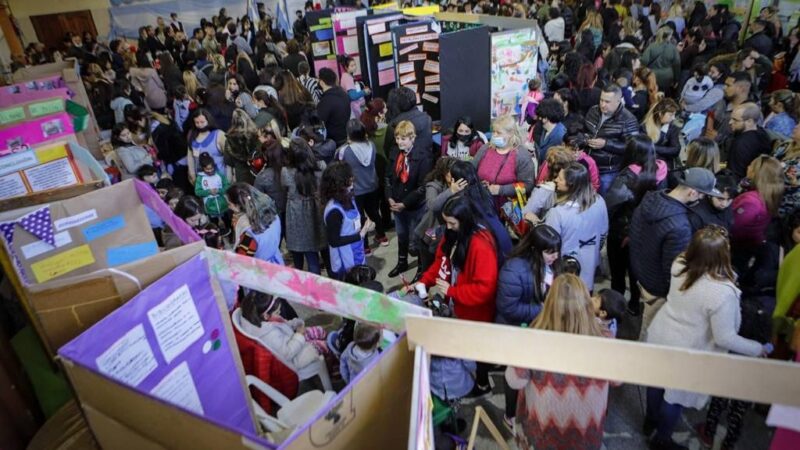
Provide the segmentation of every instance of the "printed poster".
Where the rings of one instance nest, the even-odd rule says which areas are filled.
[[[521,101],[527,93],[527,82],[537,76],[538,46],[536,33],[532,28],[491,34],[491,117],[494,118],[506,114],[520,115]]]

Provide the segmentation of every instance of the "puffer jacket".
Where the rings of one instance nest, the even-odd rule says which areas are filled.
[[[586,116],[585,123],[587,139],[602,138],[606,140],[606,146],[600,149],[590,149],[589,154],[595,160],[600,173],[614,172],[619,170],[626,143],[627,136],[639,134],[639,125],[634,115],[624,108],[624,104],[620,104],[618,110],[607,120],[601,124],[602,113],[597,105],[590,108]]]
[[[666,191],[653,191],[647,193],[633,214],[629,230],[630,244],[630,255],[637,255],[636,262],[632,267],[633,274],[642,286],[650,293],[658,297],[664,297],[668,294],[671,275],[670,270],[676,257],[686,249],[692,236],[692,228],[689,220],[690,210],[686,205],[668,196]]]
[[[530,262],[523,258],[512,258],[507,261],[500,270],[496,298],[496,312],[495,323],[515,325],[528,324],[538,315],[542,308],[544,297],[536,287],[536,280]]]

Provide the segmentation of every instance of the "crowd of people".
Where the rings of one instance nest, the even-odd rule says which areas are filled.
[[[618,322],[641,316],[641,341],[690,349],[789,359],[800,297],[800,177],[800,24],[783,25],[774,7],[765,7],[745,30],[727,6],[678,0],[448,1],[443,10],[527,18],[543,31],[536,76],[514,115],[495,117],[490,130],[477,130],[470,117],[461,117],[434,143],[432,118],[417,105],[417,93],[403,86],[392,89],[385,100],[377,97],[358,75],[356,61],[341,54],[339,72],[324,67],[314,74],[309,30],[299,10],[289,39],[264,13],[257,25],[249,17],[229,18],[224,11],[188,31],[175,15],[140,28],[138,42],[118,38],[105,45],[89,35],[68,35],[63,54],[78,60],[99,126],[112,130],[109,160],[121,179],[136,177],[152,184],[178,215],[205,237],[208,245],[381,290],[372,277],[360,276],[373,249],[397,239],[397,253],[389,277],[402,279],[401,295],[417,296],[441,316],[593,336],[615,337]],[[509,367],[505,372],[505,421],[521,448],[601,448],[609,382]],[[286,309],[268,297],[250,296],[240,302],[249,324],[280,348],[343,355],[341,372],[351,378],[362,364],[353,361],[376,353],[377,330],[348,322],[326,339],[290,316],[276,320]],[[643,429],[653,449],[685,449],[671,437],[685,408],[703,408],[709,399],[699,394],[648,387]],[[491,365],[433,358],[432,391],[445,400],[489,394]],[[721,412],[728,408],[727,432],[721,448],[735,447],[749,403],[715,397],[697,434],[705,445],[712,443]],[[40,45],[31,45],[18,65],[43,63],[51,59]],[[174,240],[165,225],[153,217],[151,223],[162,247]],[[541,394],[549,388],[593,394],[555,397]],[[460,369],[471,372],[460,390],[452,379]],[[596,280],[610,278],[610,289],[596,289]],[[313,346],[293,345],[304,336]]]

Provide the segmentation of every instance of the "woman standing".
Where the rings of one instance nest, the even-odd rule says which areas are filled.
[[[751,189],[741,194],[734,199],[731,207],[734,213],[734,220],[730,236],[733,247],[734,266],[738,269],[743,265],[753,252],[765,241],[768,227],[773,218],[777,216],[778,209],[784,191],[783,174],[781,163],[773,157],[766,155],[760,155],[748,166],[747,175]]]
[[[462,160],[471,160],[482,146],[486,144],[487,140],[483,133],[475,129],[471,118],[467,116],[462,116],[457,119],[453,127],[453,133],[446,135],[442,138],[441,148],[442,150],[441,154]]]
[[[167,102],[167,97],[163,83],[157,72],[152,66],[145,52],[141,50],[136,54],[137,66],[130,68],[129,72],[131,83],[135,88],[144,93],[146,105],[152,110],[162,112],[166,106]]]
[[[524,140],[515,120],[512,116],[506,115],[498,118],[493,122],[491,143],[483,146],[476,154],[472,162],[477,170],[478,176],[495,200],[495,208],[497,212],[509,196],[516,196],[516,188],[518,184],[523,184],[526,195],[532,190],[535,177],[535,166],[528,151],[522,147]]]
[[[206,152],[214,159],[216,167],[220,170],[225,172],[230,180],[231,174],[224,161],[223,150],[226,144],[226,136],[224,131],[217,129],[214,121],[208,110],[204,109],[197,109],[192,113],[187,121],[191,126],[188,133],[189,147],[187,158],[190,183],[194,184],[197,174],[201,169],[198,164],[198,159],[200,154]]]
[[[656,159],[653,143],[647,136],[637,135],[630,138],[626,146],[621,166],[623,168],[614,180],[605,197],[609,218],[608,250],[611,275],[611,288],[623,295],[626,290],[626,275],[629,281],[627,286],[630,291],[629,304],[631,310],[638,313],[640,293],[630,267],[628,240],[628,229],[634,211],[648,191],[665,188],[668,171],[666,163]]]
[[[270,263],[283,265],[284,261],[280,250],[281,232],[281,225],[273,200],[262,194],[252,187],[244,183],[235,183],[229,187],[226,193],[229,207],[236,217],[236,222],[235,226],[237,238],[236,253],[256,258]]]
[[[362,224],[360,215],[353,194],[353,172],[348,164],[338,161],[328,166],[323,173],[320,188],[322,199],[326,204],[323,215],[326,237],[328,242],[330,255],[330,276],[342,280],[349,269],[357,265],[365,264],[366,258],[363,241],[366,235],[374,228],[375,224],[369,219]]]
[[[662,26],[656,33],[655,41],[646,48],[641,58],[641,64],[650,68],[655,72],[657,83],[660,91],[664,92],[669,95],[673,90],[673,86],[680,78],[681,64],[680,59],[680,55],[675,45],[672,41],[673,37],[673,30],[668,26]]]
[[[262,141],[261,150],[264,161],[263,167],[255,178],[254,187],[259,191],[266,194],[274,200],[279,215],[285,225],[286,195],[286,188],[281,182],[281,177],[282,169],[288,165],[287,159],[284,150],[279,141],[266,137],[260,131],[258,140]]]
[[[711,226],[699,231],[695,234],[686,251],[676,259],[672,266],[670,287],[666,303],[657,313],[647,332],[647,342],[701,351],[722,352],[730,351],[747,356],[765,356],[768,348],[758,342],[740,337],[737,333],[741,322],[739,298],[740,292],[735,283],[735,274],[731,266],[730,247],[726,234],[721,227]],[[657,430],[651,442],[651,448],[678,448],[672,440],[671,435],[684,407],[701,409],[708,399],[707,395],[690,392],[647,387],[647,411],[645,421],[645,435]]]
[[[588,289],[593,289],[595,271],[600,259],[600,250],[608,232],[608,214],[605,202],[591,187],[587,168],[576,161],[560,171],[556,179],[556,189],[560,199],[544,218],[544,222],[554,228],[562,238],[561,255],[566,256],[573,256],[581,263],[581,278]]]
[[[364,86],[360,82],[356,82],[354,78],[357,68],[356,61],[351,57],[344,57],[341,65],[343,70],[341,76],[340,85],[347,93],[351,101],[351,118],[359,118],[364,110],[366,102],[365,97],[370,95],[371,91],[368,87]]]
[[[299,83],[289,70],[283,70],[275,76],[275,87],[278,92],[278,97],[281,105],[286,113],[289,129],[293,129],[299,126],[302,121],[302,117],[308,108],[313,108],[313,100],[310,93]]]
[[[454,317],[465,320],[492,322],[495,316],[495,301],[498,279],[498,252],[493,234],[479,221],[468,199],[463,196],[455,196],[448,200],[443,209],[441,216],[446,226],[445,234],[437,249],[433,262],[422,275],[418,284],[430,288],[435,287],[448,304],[452,303]],[[478,362],[474,391],[478,396],[487,393],[491,390],[488,374],[490,365]]]
[[[295,268],[302,270],[306,261],[308,271],[317,274],[321,273],[319,258],[319,253],[324,244],[324,234],[318,199],[318,188],[322,173],[325,168],[325,162],[317,162],[310,146],[302,138],[293,138],[289,146],[289,165],[281,169],[281,184],[287,188],[286,217],[286,247],[292,254]]]
[[[670,170],[675,168],[677,164],[677,159],[681,148],[679,139],[681,130],[674,122],[676,114],[679,110],[678,104],[671,98],[664,98],[653,106],[648,112],[643,121],[643,127],[646,134],[652,141],[655,146],[656,156],[665,162]]]
[[[782,139],[787,139],[791,137],[792,131],[797,124],[798,114],[800,111],[800,100],[798,95],[787,89],[781,89],[773,92],[770,96],[769,104],[771,111],[764,121],[764,128],[772,131],[780,135]]]
[[[231,121],[231,127],[228,131],[223,152],[225,164],[233,169],[234,181],[247,183],[252,185],[255,179],[250,170],[248,163],[252,156],[253,152],[260,144],[258,140],[258,133],[255,125],[245,110],[236,108],[233,113]]]
[[[557,449],[598,449],[602,447],[603,430],[608,400],[608,381],[512,367],[508,367],[504,375],[509,388],[523,390],[517,400],[515,438],[518,447],[524,449],[540,448]],[[589,293],[579,277],[572,274],[562,274],[555,278],[545,301],[544,306],[531,325],[534,329],[598,337],[607,336],[600,322],[596,320]],[[554,390],[562,395],[550,395]]]
[[[779,215],[784,218],[800,206],[800,123],[793,128],[791,139],[780,144],[775,151],[775,155],[781,162],[783,166],[784,192],[779,210]]]
[[[347,125],[348,143],[338,149],[336,159],[347,163],[352,169],[354,176],[354,191],[355,199],[360,214],[366,214],[361,220],[368,218],[376,224],[376,231],[375,240],[382,246],[388,246],[389,241],[385,234],[383,226],[384,221],[379,212],[379,202],[382,195],[379,186],[376,170],[376,150],[372,142],[368,140],[365,127],[358,119],[351,119]],[[368,239],[365,238],[364,246],[367,256],[371,253],[369,246]]]

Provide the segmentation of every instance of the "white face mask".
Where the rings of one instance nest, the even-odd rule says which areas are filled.
[[[506,138],[502,136],[496,136],[492,137],[492,143],[498,148],[504,148],[506,145]]]

